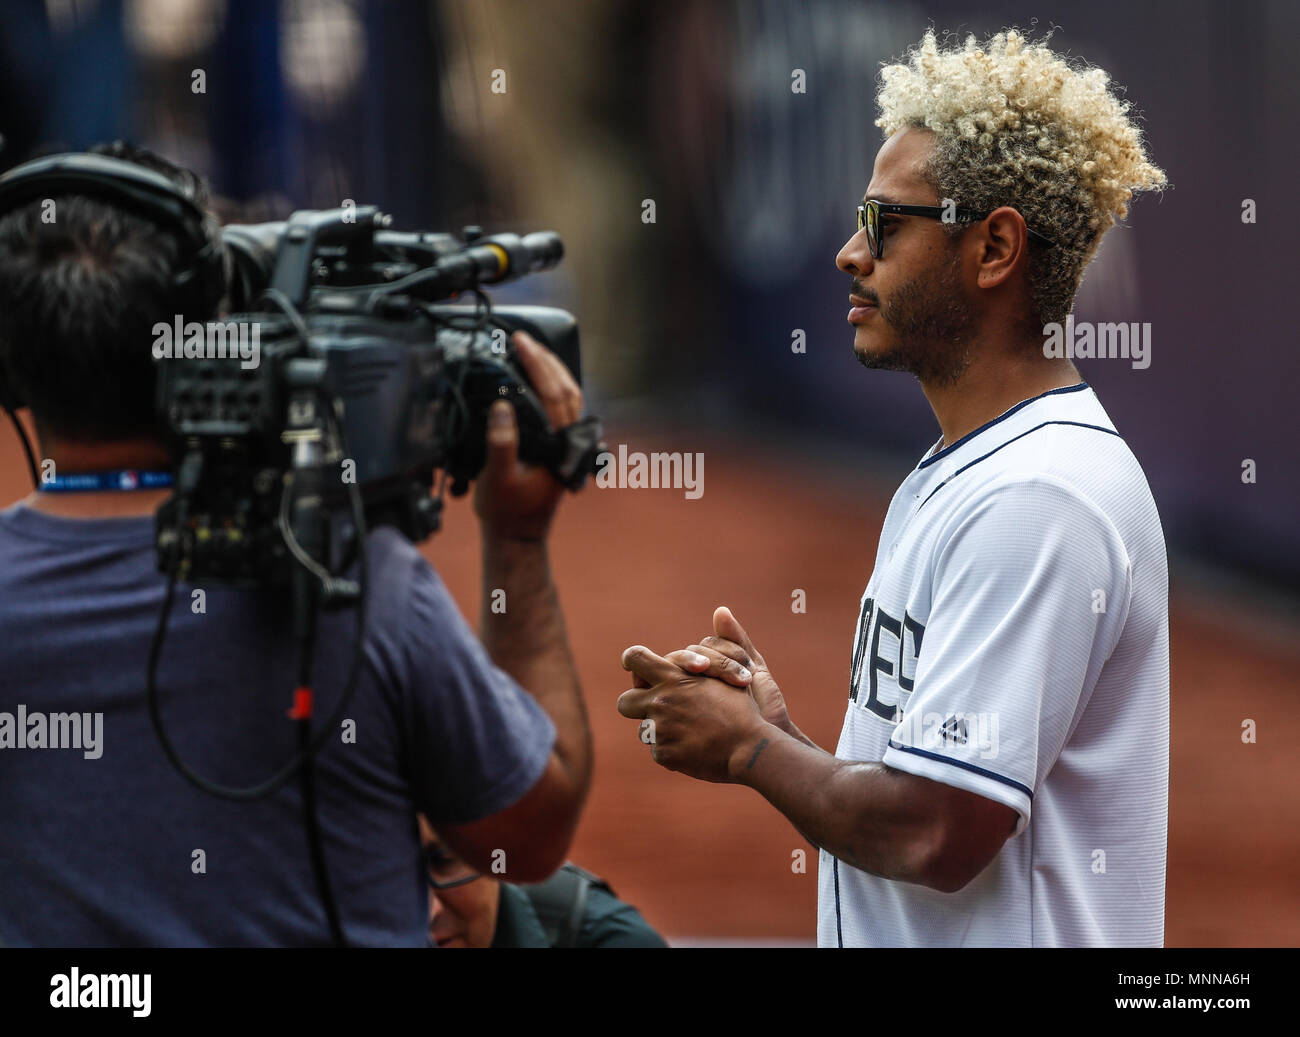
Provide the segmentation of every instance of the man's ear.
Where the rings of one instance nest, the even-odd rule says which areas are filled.
[[[1009,205],[994,210],[978,228],[977,239],[980,248],[977,286],[981,288],[993,288],[1004,283],[1014,271],[1027,262],[1028,234],[1026,223],[1020,213]]]

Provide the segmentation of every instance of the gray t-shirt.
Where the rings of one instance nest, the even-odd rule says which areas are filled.
[[[328,943],[328,928],[312,873],[296,777],[267,799],[245,804],[215,798],[193,787],[168,761],[150,724],[145,690],[147,658],[166,583],[155,567],[151,517],[88,520],[57,518],[17,505],[0,512],[0,942],[9,945],[307,945]],[[361,679],[341,725],[317,757],[317,796],[327,862],[346,937],[354,945],[427,945],[427,891],[420,862],[416,810],[448,825],[480,819],[517,802],[540,778],[555,739],[555,727],[536,702],[490,660],[430,565],[394,530],[381,528],[368,537],[369,617]],[[296,752],[295,725],[287,717],[295,683],[295,652],[287,600],[270,593],[178,583],[158,674],[165,726],[185,761],[205,777],[226,785],[252,785],[279,769]],[[355,642],[355,612],[321,614],[314,676],[317,725],[329,716],[343,689]]]

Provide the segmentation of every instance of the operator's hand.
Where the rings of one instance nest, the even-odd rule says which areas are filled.
[[[722,680],[739,688],[748,688],[764,720],[789,733],[790,721],[785,700],[764,659],[758,652],[744,629],[726,606],[718,606],[713,616],[714,634],[702,639],[700,643],[689,645],[681,654],[680,666],[690,672]],[[677,660],[679,652],[669,657]],[[688,658],[694,652],[695,659]]]
[[[521,463],[517,457],[519,433],[513,405],[499,400],[489,408],[485,465],[475,487],[474,506],[485,538],[531,541],[541,541],[546,537],[564,488],[545,468]],[[561,429],[579,420],[582,412],[582,391],[561,360],[525,332],[517,331],[511,337],[512,344],[553,429]]]

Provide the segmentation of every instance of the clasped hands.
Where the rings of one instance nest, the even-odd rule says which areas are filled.
[[[785,701],[764,660],[730,610],[723,605],[713,615],[714,634],[664,657],[639,644],[627,648],[622,655],[622,667],[633,674],[633,687],[621,695],[616,706],[621,715],[641,721],[638,731],[641,740],[649,745],[656,764],[710,782],[741,782],[764,739],[772,736],[774,727],[786,732],[790,723]]]

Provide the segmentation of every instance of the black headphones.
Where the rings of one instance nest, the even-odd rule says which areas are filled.
[[[173,283],[187,311],[206,317],[213,315],[226,287],[226,254],[218,221],[200,207],[184,188],[160,173],[124,159],[94,153],[68,153],[44,157],[21,164],[0,176],[0,218],[34,201],[66,195],[87,196],[115,205],[155,222],[176,235],[181,244],[181,258]],[[0,376],[0,406],[13,410],[23,405],[5,379]]]

